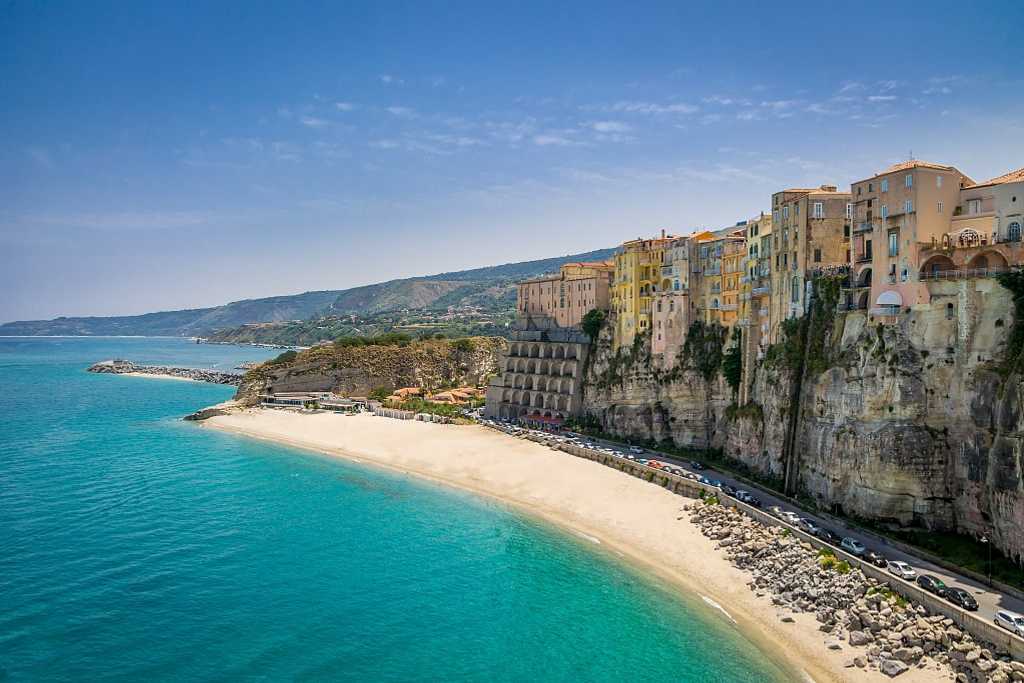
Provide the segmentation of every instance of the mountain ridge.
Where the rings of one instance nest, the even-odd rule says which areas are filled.
[[[376,313],[391,310],[470,305],[504,307],[509,305],[509,291],[515,280],[531,277],[556,270],[562,263],[609,258],[614,252],[614,247],[570,255],[399,279],[338,290],[313,290],[297,294],[238,300],[214,307],[182,309],[123,316],[63,316],[52,319],[16,321],[0,324],[0,335],[19,336],[61,335],[78,336],[123,335],[165,336],[206,336],[218,331],[255,323],[268,323],[310,319],[318,316],[354,313]]]

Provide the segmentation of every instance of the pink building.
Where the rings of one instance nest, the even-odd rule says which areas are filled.
[[[608,310],[610,301],[610,288],[615,266],[611,262],[563,263],[559,273],[523,281],[517,285],[517,312],[522,316],[546,316],[552,318],[559,327],[576,327],[580,325],[584,316],[592,309]]]

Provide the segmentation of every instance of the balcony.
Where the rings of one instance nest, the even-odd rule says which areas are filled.
[[[872,261],[872,256],[871,252],[866,254],[861,254],[857,255],[855,262],[858,263],[867,263]]]
[[[1009,272],[1010,269],[1006,267],[997,267],[993,268],[973,269],[919,272],[918,279],[922,281],[935,280],[954,280],[991,277],[999,273]]]
[[[766,295],[770,294],[771,290],[770,286],[765,286],[761,287],[758,287],[751,290],[751,294],[755,296],[759,296]]]
[[[738,304],[721,304],[719,308],[722,311],[738,311]]]
[[[662,266],[660,271],[662,277],[670,277],[674,276],[674,266]]]
[[[863,222],[855,225],[853,229],[853,233],[856,234],[870,232],[874,231],[874,224],[870,222]]]

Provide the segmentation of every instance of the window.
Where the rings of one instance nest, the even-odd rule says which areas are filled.
[[[850,231],[851,229],[849,224],[845,224],[847,225],[844,225],[844,237],[849,239],[850,235]]]
[[[824,207],[823,202],[814,202],[813,207],[813,217],[819,219],[824,217]]]
[[[901,271],[901,281],[905,283],[908,279],[909,275],[908,269],[904,267]]]
[[[884,193],[889,191],[888,190],[888,179],[883,179],[880,184],[880,191]]]
[[[981,199],[969,199],[968,202],[968,214],[976,214],[981,213]]]
[[[941,188],[943,183],[943,176],[941,175],[936,175],[936,186],[937,188]]]
[[[872,192],[873,190],[873,185],[874,184],[870,183],[868,185],[868,192]]]
[[[899,250],[899,231],[892,231],[888,233],[888,256],[893,257],[898,256]]]
[[[943,214],[944,205],[942,201],[938,201],[940,202],[937,202],[937,212],[941,214],[942,212]]]
[[[913,187],[913,177],[911,174],[907,174],[906,176],[905,174],[905,188],[909,188]]]
[[[789,216],[789,206],[784,206],[783,209],[783,218],[788,220]]]
[[[887,205],[882,205],[881,208],[881,217],[884,219],[888,217],[888,209]]]
[[[793,276],[791,283],[791,303],[799,303],[800,299],[800,286],[799,277]]]
[[[853,213],[853,203],[846,203],[845,217],[848,219],[852,219]]]
[[[1007,236],[1009,241],[1014,242],[1020,242],[1022,239],[1022,228],[1021,223],[1016,221],[1009,224]]]
[[[795,215],[799,215],[800,211],[800,206],[799,204],[795,204],[794,207],[794,211]]]
[[[913,200],[907,199],[904,203],[904,213],[913,213]]]
[[[815,248],[814,253],[814,260],[817,264],[821,262],[821,249],[819,248]]]

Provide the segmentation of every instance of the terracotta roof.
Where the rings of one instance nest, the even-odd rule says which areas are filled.
[[[937,164],[920,160],[911,160],[904,162],[900,162],[875,175],[883,175],[894,172],[916,168],[927,168],[939,170],[955,171],[957,169],[953,166]]]
[[[1024,182],[1024,167],[1020,168],[989,180],[979,184],[982,185],[993,185],[1010,183],[1015,182]]]

